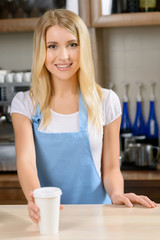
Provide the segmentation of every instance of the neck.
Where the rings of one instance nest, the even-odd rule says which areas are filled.
[[[54,96],[64,97],[70,94],[77,94],[79,86],[78,78],[77,76],[71,79],[66,80],[52,79],[53,83],[54,92]]]

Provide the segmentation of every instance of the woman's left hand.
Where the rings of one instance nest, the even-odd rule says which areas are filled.
[[[124,194],[116,194],[111,197],[112,202],[113,204],[117,204],[119,205],[124,204],[129,207],[133,207],[133,205],[134,203],[143,205],[144,206],[148,208],[153,208],[157,206],[157,205],[154,201],[150,200],[147,196],[139,195],[137,195],[133,193],[128,193]]]

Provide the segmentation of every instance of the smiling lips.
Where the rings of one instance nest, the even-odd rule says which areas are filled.
[[[58,70],[63,71],[67,70],[71,67],[72,63],[68,64],[55,64],[55,66],[56,66]]]

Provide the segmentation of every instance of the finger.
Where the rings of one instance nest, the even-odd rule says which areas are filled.
[[[62,205],[60,205],[60,210],[63,210],[64,206]]]
[[[38,222],[40,221],[31,217],[32,221],[36,224],[40,223]]]
[[[154,201],[152,201],[153,207],[154,208],[158,206]]]
[[[28,201],[28,206],[29,210],[31,210],[36,213],[40,212],[39,211],[39,208],[38,207],[34,202],[30,201],[29,203]]]
[[[148,208],[151,208],[153,206],[146,200],[147,199],[143,196],[144,197],[140,196],[135,195],[133,199],[130,200],[133,201],[136,203],[142,204],[144,206]]]
[[[33,192],[31,190],[28,195],[29,199],[29,201],[33,201],[34,202]]]
[[[156,202],[152,201],[156,208],[158,205]]]
[[[156,208],[157,204],[146,196],[138,196],[140,197],[150,205],[150,207],[154,208],[155,206]]]
[[[129,198],[122,196],[121,197],[119,200],[119,201],[129,207],[133,207],[133,205],[131,201],[130,202]]]
[[[155,205],[153,205],[152,201],[146,196],[139,196],[133,193],[129,193],[124,195],[128,198],[129,198],[132,203],[137,203],[141,204],[146,207],[148,208],[155,207]]]
[[[34,221],[39,221],[40,217],[40,215],[39,214],[35,212],[30,209],[29,211],[29,215],[31,218],[32,219],[36,220]]]
[[[129,207],[133,207],[132,203],[131,202],[127,196],[127,194],[121,194],[119,195],[114,195],[114,197],[112,197],[112,200],[113,204],[118,204],[119,205],[124,204]]]
[[[39,213],[38,215],[39,209],[33,202],[29,202],[28,205],[28,212],[30,217],[34,223],[38,223],[40,218],[40,217]]]

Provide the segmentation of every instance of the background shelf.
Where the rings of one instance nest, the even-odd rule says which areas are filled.
[[[37,23],[39,19],[40,18],[21,18],[17,19],[4,19],[0,20],[0,32],[17,32],[32,31],[34,30]]]

